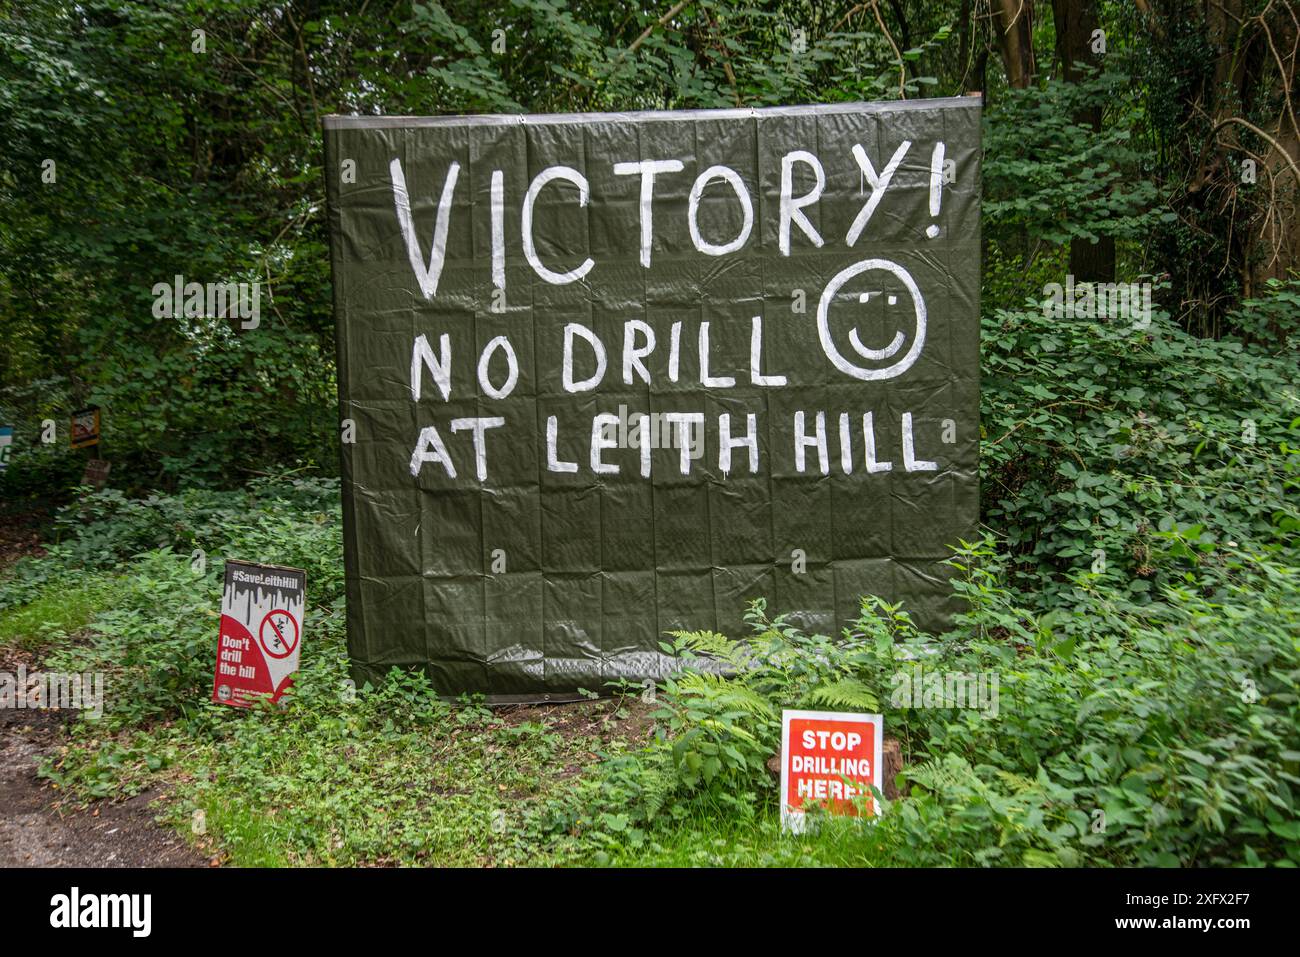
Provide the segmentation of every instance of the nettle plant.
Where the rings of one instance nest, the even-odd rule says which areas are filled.
[[[1296,445],[1300,398],[1295,394],[1293,360],[1233,341],[1203,340],[1187,334],[1158,309],[1144,329],[1124,319],[1055,319],[1032,307],[997,311],[983,319],[982,478],[985,520],[1006,536],[1015,584],[1038,593],[1037,603],[1047,608],[1066,591],[1112,589],[1136,601],[1151,600],[1178,577],[1172,567],[1155,559],[1165,533],[1197,527],[1205,544],[1268,544],[1298,519],[1300,506],[1285,484],[1286,447]]]
[[[1297,750],[1296,689],[1299,622],[1294,574],[1267,556],[1237,550],[1224,561],[1218,597],[1208,598],[1198,573],[1143,604],[1083,589],[1051,611],[1030,611],[1022,595],[1006,589],[1005,559],[987,542],[956,555],[957,585],[969,608],[933,648],[932,668],[996,671],[1001,677],[997,720],[985,720],[978,712],[920,708],[887,716],[887,726],[903,737],[913,791],[881,825],[893,852],[913,863],[1102,864],[1177,865],[1300,861],[1294,818]],[[1153,560],[1165,564],[1187,549],[1204,556],[1203,544],[1174,532]]]

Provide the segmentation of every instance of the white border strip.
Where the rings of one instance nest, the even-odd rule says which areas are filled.
[[[662,111],[637,111],[602,113],[490,114],[428,116],[393,116],[327,115],[321,119],[325,130],[516,125],[537,126],[556,124],[585,124],[609,122],[688,121],[923,111],[939,109],[965,108],[979,109],[984,99],[978,96],[961,96],[910,100],[768,107]]]

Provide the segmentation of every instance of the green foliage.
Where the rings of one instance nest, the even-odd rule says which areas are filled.
[[[1282,165],[1272,168],[1280,152],[1295,153],[1291,145],[1298,132],[1291,97],[1282,91],[1295,89],[1296,63],[1275,57],[1279,38],[1294,31],[1295,4],[1245,0],[1230,19],[1219,21],[1215,7],[1203,8],[1184,0],[1157,0],[1152,6],[1163,27],[1158,31],[1139,29],[1127,63],[1135,79],[1131,107],[1141,113],[1144,139],[1153,158],[1150,175],[1165,196],[1170,213],[1145,240],[1151,255],[1169,275],[1176,320],[1199,335],[1254,335],[1256,312],[1241,314],[1241,300],[1262,298],[1268,281],[1294,279],[1298,269],[1294,229],[1300,187]],[[1279,151],[1240,120],[1282,139]],[[1244,176],[1243,163],[1257,163],[1256,176]],[[1142,14],[1132,4],[1127,17],[1141,21]]]
[[[1295,766],[1300,756],[1300,585],[1293,571],[1264,556],[1238,551],[1225,557],[1224,601],[1211,600],[1193,588],[1169,588],[1159,602],[1140,605],[1084,592],[1065,616],[1025,609],[1007,589],[996,551],[986,542],[961,549],[954,561],[968,606],[952,632],[937,639],[916,632],[905,617],[878,602],[865,601],[862,617],[837,641],[806,635],[753,608],[749,666],[727,679],[707,674],[697,662],[663,685],[660,737],[644,752],[608,760],[597,774],[555,804],[537,826],[572,835],[571,854],[621,854],[631,830],[646,853],[669,853],[681,830],[719,813],[753,821],[760,836],[775,818],[775,787],[760,764],[778,749],[780,709],[822,704],[869,710],[884,703],[887,730],[906,743],[910,796],[887,804],[880,822],[854,838],[856,864],[932,866],[1214,865],[1300,862]],[[889,694],[896,677],[917,670],[1000,676],[1000,705],[995,714],[959,707],[924,707]],[[811,838],[813,858],[845,852],[843,833]],[[807,661],[810,646],[819,649],[810,675],[791,681],[787,662]]]
[[[455,709],[435,697],[424,677],[395,671],[380,688],[351,691],[344,681],[346,660],[337,646],[319,638],[285,707],[242,712],[204,703],[191,714],[140,733],[105,737],[105,722],[80,724],[66,753],[45,763],[41,774],[64,791],[82,798],[131,793],[161,778],[172,783],[171,799],[163,810],[166,819],[188,836],[201,821],[201,842],[235,866],[346,865],[392,863],[458,865],[546,861],[546,849],[521,843],[518,825],[524,810],[556,783],[548,773],[553,765],[574,761],[596,744],[585,738],[563,739],[542,723],[510,725],[474,707]]]
[[[1197,526],[1207,543],[1295,544],[1293,534],[1275,542],[1278,529],[1297,521],[1297,499],[1284,483],[1280,452],[1287,441],[1295,445],[1300,402],[1294,391],[1295,355],[1274,356],[1234,341],[1217,342],[1190,337],[1158,310],[1145,330],[1123,320],[1054,319],[1038,311],[997,310],[983,322],[982,474],[985,520],[1006,536],[1017,584],[1038,590],[1044,604],[1079,590],[1114,589],[1137,602],[1182,579],[1183,566],[1155,561],[1169,531]],[[1208,552],[1201,565],[1220,561]]]
[[[64,375],[54,375],[25,381],[0,382],[0,424],[12,427],[14,431],[8,466],[0,475],[0,516],[11,508],[18,509],[50,495],[52,489],[71,488],[80,482],[85,467],[84,454],[71,451],[68,447],[68,414],[73,408],[70,384]],[[46,443],[41,440],[47,420],[54,420],[56,442]],[[0,316],[0,329],[5,328]]]
[[[1224,555],[1216,598],[1191,585],[1166,588],[1159,602],[1135,603],[1109,595],[1086,593],[1063,614],[1024,608],[997,582],[997,572],[977,569],[991,555],[982,547],[957,560],[971,608],[958,630],[979,636],[964,642],[941,641],[927,666],[959,671],[993,671],[1001,676],[1002,704],[996,721],[977,721],[969,711],[952,721],[940,711],[913,710],[906,715],[907,731],[925,741],[923,754],[960,755],[975,766],[1056,783],[1076,791],[1071,806],[1089,819],[1086,829],[1076,814],[1068,846],[1039,844],[1066,864],[1084,861],[1152,865],[1298,861],[1299,847],[1271,826],[1295,814],[1293,761],[1298,732],[1296,686],[1300,628],[1294,573],[1266,556],[1235,548]],[[1032,645],[1005,635],[1007,618],[1019,621]]]
[[[1130,77],[1113,68],[1072,84],[1053,79],[1033,89],[1011,90],[986,113],[983,214],[987,234],[1006,243],[1024,235],[1039,243],[1064,244],[1075,238],[1094,242],[1101,236],[1132,240],[1147,234],[1155,223],[1174,214],[1156,209],[1157,188],[1143,175],[1149,160],[1144,148],[1134,141],[1133,115],[1122,114],[1099,135],[1076,117],[1089,108],[1113,104],[1130,83]]]
[[[134,725],[151,718],[193,713],[210,692],[224,558],[253,559],[307,569],[308,616],[304,626],[321,638],[340,639],[343,602],[342,544],[336,479],[253,483],[243,492],[190,491],[131,500],[113,489],[91,494],[62,510],[55,523],[65,537],[43,560],[25,559],[0,580],[0,637],[31,646],[44,644],[91,624],[93,643],[56,648],[49,663],[70,672],[103,671],[113,690],[108,710],[110,724]],[[118,581],[113,576],[129,560],[131,573]]]
[[[1239,331],[1242,336],[1254,341],[1286,347],[1290,339],[1290,349],[1295,350],[1294,338],[1300,334],[1300,279],[1294,279],[1283,282],[1272,278],[1266,285],[1260,297],[1244,300],[1229,316],[1231,327]]]
[[[126,485],[232,483],[255,470],[297,459],[333,470],[332,371],[320,361],[332,348],[324,235],[318,226],[319,201],[304,188],[318,131],[283,107],[298,92],[286,74],[295,54],[271,36],[286,13],[203,1],[176,5],[93,3],[74,6],[42,2],[8,5],[0,13],[0,131],[8,144],[0,164],[0,251],[0,326],[6,346],[0,369],[5,386],[69,375],[59,418],[64,445],[67,413],[92,402],[105,408],[103,456],[114,462],[115,480]],[[152,287],[179,274],[198,282],[262,282],[261,323],[253,335],[231,319],[157,318]],[[203,24],[207,46],[201,53],[192,48],[195,24]],[[260,76],[248,62],[274,63]]]

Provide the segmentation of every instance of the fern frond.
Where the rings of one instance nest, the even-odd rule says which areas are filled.
[[[1010,786],[1012,793],[1019,794],[1037,789],[1042,786],[1033,779],[1004,770],[998,769],[996,772],[998,777]]]
[[[667,632],[671,637],[676,638],[682,647],[699,656],[719,660],[738,670],[743,670],[747,665],[751,656],[750,650],[745,644],[735,641],[720,633],[706,630],[698,631],[675,630]]]
[[[760,717],[775,718],[777,714],[775,707],[767,698],[738,680],[705,672],[689,672],[676,678],[677,693],[681,695],[701,698],[724,710],[741,712]]]
[[[856,679],[847,678],[820,686],[810,694],[809,701],[814,704],[835,708],[876,712],[879,707],[879,699],[872,689]]]
[[[969,763],[957,755],[949,754],[941,758],[916,765],[907,769],[905,773],[908,780],[931,792],[939,793],[962,788],[978,792],[983,790],[985,786]]]

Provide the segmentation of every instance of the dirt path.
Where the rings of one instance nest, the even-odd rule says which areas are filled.
[[[158,795],[147,792],[121,802],[99,801],[86,810],[59,811],[50,806],[56,793],[35,773],[41,755],[58,747],[62,721],[58,713],[18,709],[0,709],[0,867],[158,867],[205,866],[208,862],[174,832],[157,824],[149,805]]]
[[[172,831],[157,824],[149,805],[158,794],[147,792],[121,802],[99,801],[89,809],[60,811],[52,806],[56,793],[35,773],[41,757],[59,746],[64,718],[59,712],[8,708],[0,709],[0,867],[94,867],[205,866],[208,862]],[[8,517],[0,525],[0,569],[24,555],[41,555],[39,528],[49,509]],[[0,649],[0,671],[14,674],[21,662],[30,674],[40,667],[30,655],[13,649]]]

